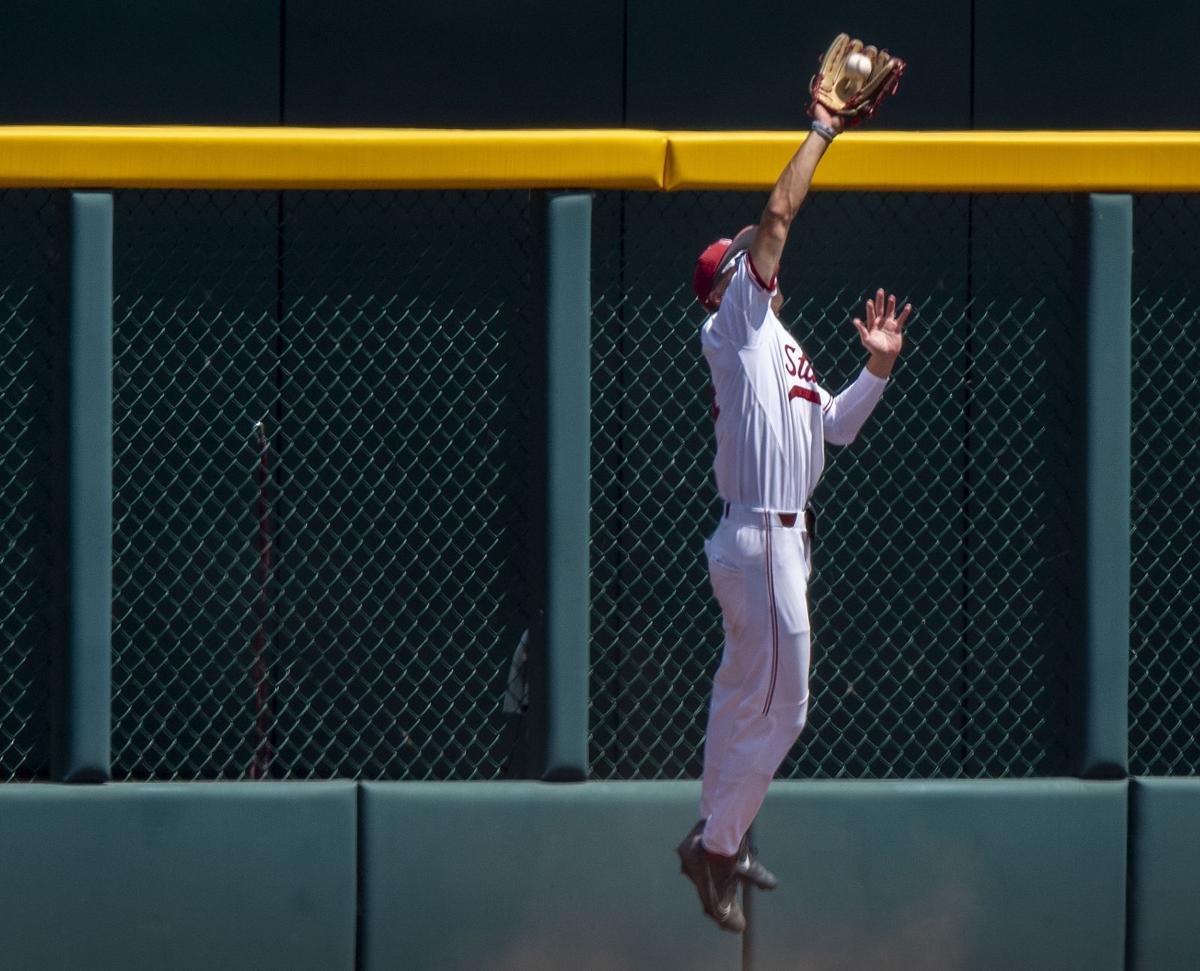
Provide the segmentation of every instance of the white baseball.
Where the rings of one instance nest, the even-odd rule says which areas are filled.
[[[849,55],[846,62],[846,67],[849,72],[856,74],[865,79],[870,75],[873,68],[872,62],[868,56],[860,52],[856,52]]]

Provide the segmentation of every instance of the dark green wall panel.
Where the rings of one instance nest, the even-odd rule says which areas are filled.
[[[105,192],[69,192],[56,196],[62,248],[58,300],[62,316],[54,328],[60,332],[54,388],[58,393],[56,445],[59,472],[54,527],[56,538],[53,560],[60,571],[49,593],[60,610],[53,638],[53,701],[51,771],[55,781],[105,782],[110,777],[112,584],[113,352],[113,197]]]
[[[1074,665],[1072,689],[1079,697],[1077,752],[1073,754],[1071,774],[1094,778],[1124,778],[1128,771],[1128,725],[1130,621],[1131,389],[1131,306],[1132,198],[1121,194],[1092,194],[1075,198],[1076,235],[1074,329],[1078,347],[1072,385],[1075,440],[1069,453],[1078,463],[1076,536],[1080,575],[1072,589],[1077,628],[1083,635],[1083,653]]]
[[[286,7],[285,122],[297,125],[329,125],[471,127],[615,127],[621,125],[622,5],[591,0],[568,4],[542,0],[506,6],[471,0],[454,0],[438,4],[397,4],[380,0],[351,0],[337,5],[315,0],[292,0]]]
[[[1120,0],[1099,0],[1081,7],[1069,4],[1049,4],[1036,0],[975,0],[974,122],[979,129],[1194,129],[1200,122],[1200,75],[1185,69],[1172,53],[1180,48],[1180,41],[1200,33],[1200,6],[1183,0],[1139,6]],[[1035,78],[1038,91],[1054,93],[1033,103],[1028,93]]]
[[[588,777],[589,549],[589,475],[591,406],[589,360],[591,301],[592,198],[588,193],[560,193],[545,198],[544,229],[545,264],[545,307],[547,447],[546,572],[546,752],[540,778],[556,781],[582,781]]]
[[[364,971],[431,969],[488,969],[492,971],[560,971],[565,968],[663,971],[674,968],[729,971],[740,966],[740,939],[717,929],[702,916],[694,888],[680,875],[674,847],[694,821],[699,788],[696,783],[555,784],[549,783],[364,784],[362,798],[363,899],[362,964]]]
[[[871,1],[848,17],[844,12],[803,7],[783,0],[770,0],[744,8],[713,0],[690,3],[685,9],[670,0],[630,0],[629,9],[626,123],[632,127],[702,129],[797,129],[807,125],[808,88],[819,54],[839,31],[846,30],[903,56],[910,64],[895,101],[889,102],[870,128],[970,128],[970,4],[960,0],[941,0],[909,5]]]
[[[1200,894],[1198,888],[1200,869],[1200,778],[1160,779],[1141,778],[1131,781],[1130,837],[1131,851],[1130,894],[1130,942],[1128,971],[1185,971],[1196,968],[1200,948]]]
[[[15,786],[0,788],[0,931],[5,971],[66,971],[70,969],[170,968],[174,971],[251,968],[257,971],[347,971],[354,966],[355,918],[356,796],[353,784],[186,785],[162,784],[93,787]]]
[[[1050,780],[977,782],[867,782],[775,784],[755,827],[762,860],[780,877],[780,889],[753,898],[755,971],[804,967],[805,971],[851,968],[1061,971],[1117,971],[1123,967],[1127,784]]]
[[[0,42],[0,123],[105,124],[276,124],[279,112],[280,0],[246,3],[235,0],[123,0],[119,3],[88,0],[23,0],[5,5]]]

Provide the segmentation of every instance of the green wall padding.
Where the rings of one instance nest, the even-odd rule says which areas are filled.
[[[1138,778],[1131,781],[1130,836],[1130,941],[1128,971],[1193,971],[1200,962],[1200,798],[1200,778]]]
[[[720,930],[703,917],[695,890],[680,873],[674,848],[696,819],[698,783],[617,783],[559,784],[487,782],[483,783],[366,783],[362,795],[363,902],[361,968],[365,971],[477,969],[492,971],[645,971],[735,971],[741,966],[741,938]]]
[[[38,785],[0,787],[0,940],[0,963],[6,971],[56,971],[149,968],[176,971],[302,971],[350,971],[354,966],[356,869],[356,796],[354,784],[158,784],[91,787]]]
[[[833,971],[837,969],[927,969],[931,971],[1121,971],[1124,958],[1127,784],[1058,779],[1033,781],[846,782],[780,783],[770,791],[755,830],[761,858],[780,878],[780,889],[753,898],[754,971]]]

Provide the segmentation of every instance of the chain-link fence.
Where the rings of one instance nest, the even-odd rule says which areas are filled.
[[[1200,774],[1200,579],[1200,551],[1195,540],[1200,530],[1200,345],[1200,286],[1196,278],[1196,241],[1200,236],[1200,198],[1193,196],[1140,196],[1135,202],[1133,282],[1133,457],[1130,752],[1132,772],[1151,774]]]
[[[270,777],[471,778],[502,774],[514,742],[501,708],[512,652],[528,620],[522,462],[528,418],[528,194],[465,194],[119,192],[116,206],[115,427],[114,774],[121,778]]]
[[[520,771],[521,727],[510,677],[523,633],[536,625],[540,343],[531,198],[527,192],[127,192],[116,193],[115,332],[113,772],[116,778],[492,778]],[[864,357],[848,321],[866,294],[883,285],[916,304],[905,354],[880,407],[854,446],[834,450],[814,501],[821,522],[812,592],[815,658],[811,725],[782,771],[790,777],[1020,777],[1067,770],[1069,539],[1070,200],[1063,195],[815,194],[795,226],[783,269],[784,317],[832,391],[852,380]],[[710,386],[696,336],[701,319],[688,285],[695,255],[709,239],[757,219],[762,193],[596,193],[593,252],[590,753],[596,778],[683,778],[698,775],[708,690],[722,640],[701,547],[716,521]],[[1135,274],[1134,595],[1131,744],[1136,772],[1197,772],[1194,510],[1196,307],[1183,241],[1200,229],[1195,197],[1143,197],[1137,203]],[[6,480],[4,642],[0,649],[0,779],[46,775],[45,604],[36,591],[44,555],[42,355],[52,289],[50,195],[19,192],[0,196],[5,213],[0,368],[9,405],[0,432]]]
[[[822,382],[835,391],[854,377],[865,357],[849,322],[868,293],[883,285],[916,305],[904,360],[877,414],[852,447],[830,451],[830,467],[814,498],[820,524],[811,605],[814,623],[813,711],[805,737],[781,771],[792,777],[1029,776],[1065,771],[1066,744],[1061,541],[1068,485],[1063,455],[1067,431],[1055,398],[1063,377],[1071,250],[1068,200],[1063,196],[815,195],[793,228],[781,276],[785,321],[802,342]],[[716,522],[709,377],[698,346],[699,311],[688,286],[696,253],[711,239],[757,220],[760,194],[601,197],[607,236],[598,232],[594,348],[592,754],[594,771],[605,777],[692,777],[699,772],[707,695],[721,645],[719,615],[709,591],[701,544]]]
[[[52,322],[54,212],[50,192],[0,192],[0,391],[4,405],[0,423],[0,547],[4,551],[0,573],[0,781],[45,778],[49,768],[48,607],[40,593],[47,581],[50,481],[52,460],[48,397]]]

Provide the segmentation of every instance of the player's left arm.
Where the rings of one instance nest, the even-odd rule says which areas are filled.
[[[837,396],[822,395],[824,437],[829,444],[844,445],[853,441],[878,402],[903,346],[903,330],[912,312],[912,304],[906,304],[900,313],[896,314],[896,297],[879,289],[874,298],[866,301],[865,319],[854,318],[853,323],[869,356],[865,366],[855,381]]]

